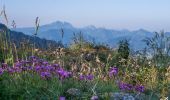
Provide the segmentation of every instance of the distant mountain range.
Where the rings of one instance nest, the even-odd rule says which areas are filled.
[[[28,45],[29,43],[30,46],[32,43],[32,46],[35,42],[35,46],[38,48],[43,49],[48,49],[49,46],[54,47],[62,46],[62,44],[60,43],[55,42],[57,41],[50,40],[42,39],[38,37],[33,38],[35,37],[28,35],[27,35],[21,32],[12,31],[5,26],[5,25],[0,23],[0,31],[2,31],[6,30],[5,31],[10,33],[10,40],[18,47],[22,44],[20,43],[25,43],[27,42],[28,44],[25,44]],[[4,34],[1,32],[0,32],[0,34]]]
[[[73,33],[78,33],[81,31],[85,38],[85,39],[90,41],[95,40],[96,43],[104,43],[109,45],[112,47],[117,47],[117,43],[121,40],[124,39],[128,39],[131,47],[132,48],[136,50],[144,48],[146,46],[144,42],[142,40],[146,38],[147,37],[152,37],[154,34],[154,32],[150,32],[146,30],[142,29],[136,30],[137,31],[121,30],[117,30],[102,28],[97,28],[94,26],[89,26],[81,28],[77,28],[67,22],[63,22],[57,21],[53,23],[40,26],[38,33],[38,37],[50,40],[58,41],[63,40],[64,45],[65,44],[70,44],[73,40],[72,41],[73,35]],[[17,31],[22,32],[28,35],[32,35],[34,33],[35,29],[34,27],[29,27],[27,28],[18,28],[14,30]],[[64,36],[62,40],[61,29],[63,29],[64,32]],[[170,32],[165,33],[169,35],[170,35]]]

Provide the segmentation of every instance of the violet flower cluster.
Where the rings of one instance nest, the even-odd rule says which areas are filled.
[[[4,71],[1,67],[0,70],[0,75],[2,75]]]
[[[119,82],[118,85],[121,90],[133,91],[134,90],[140,92],[144,92],[144,88],[145,90],[144,86],[140,85],[136,85],[134,86],[131,84],[126,83],[122,82]],[[116,67],[111,67],[109,71],[109,77],[112,77],[117,75],[118,73],[118,68]]]
[[[59,80],[63,80],[72,77],[72,73],[68,71],[67,71],[62,67],[58,64],[51,64],[45,60],[37,58],[38,57],[32,56],[27,60],[18,60],[15,64],[14,62],[14,66],[8,66],[7,64],[3,63],[2,64],[0,67],[0,76],[1,76],[5,73],[7,73],[11,75],[15,74],[24,73],[34,73],[35,75],[39,75],[42,79],[47,80],[48,80],[54,77],[58,78]],[[118,85],[121,90],[125,90],[132,91],[134,90],[140,92],[144,92],[145,88],[144,86],[140,85],[134,85],[122,82],[121,83],[120,81]],[[88,75],[80,75],[79,78],[81,80],[90,81],[94,79],[94,75],[90,74],[86,74]],[[118,68],[116,67],[111,67],[108,73],[110,77],[118,75]]]
[[[119,82],[119,87],[122,91],[123,90],[127,91],[125,90],[129,91],[133,91],[134,90],[140,92],[144,92],[145,88],[143,87],[145,86],[139,85],[132,86],[134,85],[122,82]]]
[[[3,63],[1,67],[0,65],[0,75],[3,75],[5,71],[6,72],[9,74],[14,74],[19,73],[30,72],[38,74],[42,79],[51,79],[54,75],[54,77],[58,77],[59,79],[63,79],[71,77],[71,75],[72,73],[65,70],[58,64],[51,64],[46,61],[47,60],[40,59],[34,56],[32,56],[28,59],[30,60],[18,60],[15,64],[14,62],[14,66],[8,66],[7,64]]]
[[[95,77],[91,74],[87,75],[80,75],[79,78],[81,80],[93,80],[94,78]]]
[[[71,77],[72,73],[64,70],[63,68],[60,68],[56,71],[58,75],[61,80],[67,78]]]

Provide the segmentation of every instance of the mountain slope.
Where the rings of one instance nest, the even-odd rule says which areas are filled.
[[[46,49],[50,46],[53,47],[57,47],[62,44],[56,42],[56,41],[49,40],[38,38],[40,37],[35,37],[35,38],[31,36],[27,35],[23,34],[25,33],[20,32],[12,31],[7,28],[4,24],[0,24],[0,30],[3,30],[1,31],[6,30],[8,30],[6,31],[10,33],[10,38],[12,42],[13,42],[18,46],[19,46],[21,42],[28,42],[28,44],[34,44],[35,41],[35,45],[37,48]],[[3,34],[2,31],[1,34]]]
[[[71,25],[70,23],[57,21],[58,22],[56,22],[49,24],[40,26],[38,34],[38,37],[47,39],[52,40],[58,41],[63,40],[63,43],[68,44],[70,44],[73,40],[72,41],[73,35],[73,33],[77,33],[81,31],[86,39],[90,41],[94,39],[96,42],[97,43],[104,43],[108,44],[113,47],[116,47],[118,42],[123,39],[128,39],[132,48],[136,50],[139,49],[141,49],[145,47],[145,43],[141,41],[147,37],[151,37],[155,34],[152,32],[147,31],[143,29],[141,29],[136,31],[120,30],[119,31],[110,29],[102,28],[97,28],[94,26],[89,26],[81,28],[77,28]],[[20,31],[25,33],[26,34],[30,35],[30,34],[34,33],[34,28],[32,27],[33,28],[29,27],[31,28],[20,28],[16,29],[16,31]],[[61,33],[61,29],[65,30],[64,31],[64,38],[62,39]]]

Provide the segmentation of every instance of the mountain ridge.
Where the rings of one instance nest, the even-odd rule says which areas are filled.
[[[134,49],[141,49],[145,47],[146,45],[141,41],[147,37],[151,37],[155,34],[152,32],[148,31],[144,29],[134,30],[135,31],[130,31],[126,29],[119,30],[103,28],[101,27],[96,27],[93,25],[86,26],[81,28],[78,28],[67,22],[56,21],[54,22],[49,24],[43,25],[39,27],[38,37],[56,41],[63,40],[63,43],[66,44],[70,44],[73,40],[72,41],[73,35],[73,33],[79,33],[79,32],[83,33],[83,34],[87,41],[88,40],[91,41],[89,40],[95,39],[96,43],[104,43],[109,45],[112,47],[116,47],[118,42],[123,39],[128,39]],[[28,27],[30,28],[18,28],[14,31],[20,31],[26,34],[30,35],[34,32],[34,28]],[[64,38],[62,38],[61,33],[61,28],[64,32]],[[169,33],[168,31],[167,33]]]
[[[55,42],[57,41],[50,40],[42,39],[38,37],[34,37],[29,35],[27,35],[22,32],[17,32],[13,30],[8,29],[7,26],[1,23],[0,24],[0,30],[4,30],[10,33],[9,36],[10,34],[10,38],[13,43],[15,43],[16,46],[19,47],[21,42],[25,42],[27,41],[30,45],[35,43],[35,45],[37,48],[44,49],[48,49],[49,45],[51,45],[53,47],[57,47],[62,45],[62,44]],[[3,34],[3,33],[4,32],[0,33]]]

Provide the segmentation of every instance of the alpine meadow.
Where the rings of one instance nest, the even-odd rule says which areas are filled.
[[[170,14],[167,9],[170,9],[170,1],[166,0],[137,0],[118,1],[116,0],[85,0],[87,1],[79,0],[61,0],[63,1],[57,0],[35,0],[24,1],[16,0],[0,0],[0,100],[169,100],[170,98]]]

